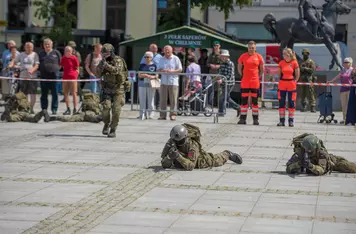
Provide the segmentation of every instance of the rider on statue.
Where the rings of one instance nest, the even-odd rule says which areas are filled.
[[[311,26],[312,28],[312,33],[315,39],[317,40],[321,40],[323,38],[318,36],[318,29],[320,28],[321,18],[321,16],[317,10],[317,8],[308,0],[300,0],[299,3],[298,8],[299,14],[299,18],[303,23],[305,19]]]

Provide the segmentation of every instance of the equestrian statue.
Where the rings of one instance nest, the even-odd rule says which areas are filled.
[[[329,69],[332,69],[336,63],[341,70],[342,66],[340,62],[337,58],[337,51],[333,43],[338,16],[339,15],[351,13],[351,8],[347,6],[339,0],[325,0],[326,3],[322,5],[322,13],[320,14],[317,8],[308,0],[300,0],[298,5],[299,19],[291,17],[283,18],[277,21],[275,17],[271,12],[264,17],[263,22],[264,26],[280,44],[280,55],[282,56],[283,49],[287,47],[293,49],[295,41],[299,41],[314,44],[325,44],[332,56],[332,60]]]

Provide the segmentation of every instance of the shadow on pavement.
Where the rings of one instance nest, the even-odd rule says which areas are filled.
[[[46,137],[79,137],[94,138],[103,138],[103,137],[107,138],[107,136],[91,135],[82,135],[66,134],[42,134],[44,135],[39,134],[39,136]]]

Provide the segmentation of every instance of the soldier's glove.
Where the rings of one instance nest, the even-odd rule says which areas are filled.
[[[126,81],[125,80],[124,85],[125,92],[130,92],[131,90],[131,82],[130,81]]]
[[[176,148],[175,148],[171,150],[170,151],[168,157],[169,158],[173,160],[177,159],[180,155],[179,154]]]

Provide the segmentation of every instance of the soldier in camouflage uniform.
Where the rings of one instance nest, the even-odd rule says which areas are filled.
[[[316,175],[323,175],[327,173],[332,171],[336,171],[344,173],[356,173],[356,164],[345,159],[345,158],[328,153],[322,141],[312,134],[306,133],[293,138],[294,150],[294,154],[291,158],[287,163],[286,173],[293,174],[302,172],[305,168],[306,172]]]
[[[187,124],[177,125],[173,127],[170,133],[170,138],[165,145],[161,155],[161,163],[163,168],[172,168],[170,167],[182,168],[186,170],[192,170],[195,168],[201,168],[218,167],[224,165],[228,159],[238,164],[242,164],[242,158],[237,154],[227,150],[217,154],[209,153],[204,151],[200,143],[200,136],[201,136],[199,128],[193,125]]]
[[[107,43],[103,45],[102,50],[103,58],[97,67],[97,71],[99,76],[103,76],[101,100],[103,108],[102,112],[102,116],[104,124],[104,127],[102,131],[103,134],[109,137],[116,137],[116,129],[118,125],[121,109],[121,108],[125,103],[125,93],[130,87],[130,82],[127,81],[128,76],[128,72],[127,68],[126,63],[122,57],[115,55],[113,45]],[[110,121],[110,109],[112,113],[111,123]]]
[[[31,114],[31,106],[27,99],[27,96],[22,92],[17,92],[19,93],[14,94],[6,104],[4,113],[0,116],[2,121],[15,122],[28,122],[35,123],[39,122],[46,112],[48,118],[49,116],[46,110],[44,110],[36,114],[35,115]]]
[[[315,64],[313,60],[309,58],[310,53],[309,49],[304,49],[302,50],[303,60],[299,65],[300,69],[300,81],[303,82],[314,82],[316,81],[316,77],[312,75],[315,70]],[[313,86],[307,85],[302,85],[301,88],[301,100],[303,108],[302,111],[303,112],[307,111],[307,103],[309,103],[310,111],[312,112],[316,112],[315,107],[316,103],[315,96],[315,91]]]
[[[98,123],[103,120],[102,119],[102,113],[100,105],[100,98],[97,94],[89,93],[85,93],[83,99],[84,97],[83,102],[81,108],[82,112],[71,116],[52,116],[50,117],[50,121],[75,122],[85,122]]]

